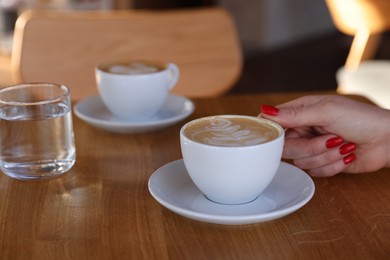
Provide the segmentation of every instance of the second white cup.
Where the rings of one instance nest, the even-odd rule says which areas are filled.
[[[101,98],[103,102],[113,115],[119,118],[133,120],[138,120],[147,118],[156,114],[163,104],[167,97],[170,91],[176,84],[179,78],[179,69],[175,64],[157,61],[141,60],[133,61],[119,61],[102,63],[95,68],[95,73],[98,90]]]

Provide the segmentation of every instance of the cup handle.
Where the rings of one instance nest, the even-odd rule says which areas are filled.
[[[168,69],[170,73],[171,79],[169,86],[169,89],[172,89],[176,84],[179,78],[180,73],[179,70],[178,66],[172,63],[169,63],[168,65]]]

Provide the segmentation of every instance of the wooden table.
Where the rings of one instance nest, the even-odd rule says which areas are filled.
[[[204,223],[179,216],[158,204],[149,193],[147,183],[150,176],[159,167],[181,157],[179,142],[179,129],[184,122],[158,132],[132,135],[112,134],[95,128],[74,117],[74,126],[77,150],[77,162],[67,175],[54,180],[31,182],[14,180],[4,175],[0,175],[0,259],[271,259],[383,259],[390,256],[390,169],[384,169],[375,173],[356,175],[339,175],[334,177],[314,179],[316,191],[311,201],[295,213],[273,221],[249,225],[231,226]],[[267,94],[247,96],[231,96],[194,100],[197,109],[192,116],[186,120],[213,114],[242,114],[257,115],[261,104],[274,105],[301,95],[302,94]]]

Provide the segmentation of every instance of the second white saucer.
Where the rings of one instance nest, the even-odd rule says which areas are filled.
[[[315,189],[312,179],[304,172],[295,166],[282,162],[276,175],[271,183],[263,193],[254,201],[250,203],[238,205],[225,205],[212,202],[207,199],[194,184],[190,178],[181,159],[167,164],[156,170],[149,179],[149,190],[153,197],[162,205],[174,212],[185,217],[200,221],[219,224],[234,225],[258,223],[283,217],[297,210],[305,205],[313,196]]]
[[[137,133],[153,131],[167,127],[180,121],[191,115],[195,108],[193,102],[185,97],[172,94],[170,94],[160,110],[159,110],[157,114],[152,117],[137,121],[126,120],[115,117],[106,107],[99,96],[95,96],[87,98],[74,105],[74,112],[78,118],[96,127],[110,132],[121,133]]]

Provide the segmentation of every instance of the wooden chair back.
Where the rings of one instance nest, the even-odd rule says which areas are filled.
[[[16,23],[11,64],[15,82],[54,82],[66,85],[71,89],[72,97],[78,99],[97,94],[94,72],[95,66],[101,62],[114,60],[135,59],[157,59],[176,63],[180,69],[180,80],[172,92],[189,97],[200,97],[221,95],[233,87],[242,71],[242,53],[234,23],[230,15],[220,7],[209,8],[186,9],[163,11],[131,10],[93,11],[67,11],[39,10],[27,11],[20,16]]]

